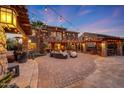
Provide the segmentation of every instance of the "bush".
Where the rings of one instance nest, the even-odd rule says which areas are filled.
[[[0,80],[0,88],[6,88],[9,83],[12,79],[12,74],[10,73],[8,73],[4,78]]]

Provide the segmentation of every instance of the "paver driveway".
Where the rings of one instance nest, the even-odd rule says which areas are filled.
[[[101,87],[108,88],[118,88],[116,87],[124,88],[124,56],[103,57],[87,54],[79,53],[78,57],[73,59],[74,58],[65,59],[67,60],[61,59],[57,59],[46,56],[40,57],[36,59],[36,62],[38,62],[39,73],[38,80],[38,87],[61,87],[79,87],[77,88],[86,87],[94,87],[103,88]]]
[[[39,74],[38,87],[66,87],[75,83],[86,78],[89,74],[93,73],[96,69],[96,64],[94,63],[94,59],[95,60],[97,56],[95,56],[87,54],[81,54],[79,53],[77,58],[60,59],[52,58],[48,56],[45,56],[37,58],[36,60],[38,63],[39,70]]]

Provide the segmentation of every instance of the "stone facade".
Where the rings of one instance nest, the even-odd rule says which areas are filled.
[[[6,46],[6,39],[4,30],[0,25],[0,80],[7,71],[7,65],[8,67],[7,63],[6,52],[5,44]]]
[[[39,29],[33,28],[32,30],[34,31],[31,31],[36,33],[31,37],[29,38],[33,39],[31,40],[37,44],[37,49],[39,50],[42,43],[44,42],[48,44],[48,48],[51,49],[55,50],[57,49],[59,50],[59,48],[57,48],[58,45],[62,47],[60,49],[67,49],[67,47],[69,44],[72,45],[76,45],[76,43],[78,40],[78,35],[79,33],[77,32],[69,31],[65,28],[53,26],[46,26],[45,28]]]

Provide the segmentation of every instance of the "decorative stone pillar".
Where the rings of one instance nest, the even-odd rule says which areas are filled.
[[[101,56],[102,56],[106,57],[107,55],[107,42],[105,41],[104,40],[101,44]]]
[[[123,54],[123,45],[121,41],[117,43],[117,55],[118,55],[122,56]]]
[[[5,74],[7,71],[8,65],[6,55],[6,37],[4,29],[1,27],[1,24],[0,27],[0,79],[2,79],[2,78]]]
[[[86,43],[84,43],[82,44],[83,48],[83,52],[86,53]]]

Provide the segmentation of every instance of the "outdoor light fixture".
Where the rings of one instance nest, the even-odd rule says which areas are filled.
[[[23,44],[23,41],[21,37],[18,41],[19,44]]]
[[[105,47],[105,43],[103,42],[102,41],[101,45],[104,49]]]
[[[17,24],[17,18],[16,13],[13,9],[2,7],[0,7],[0,22],[3,27],[16,28]]]
[[[28,40],[28,43],[31,43],[31,40]]]

